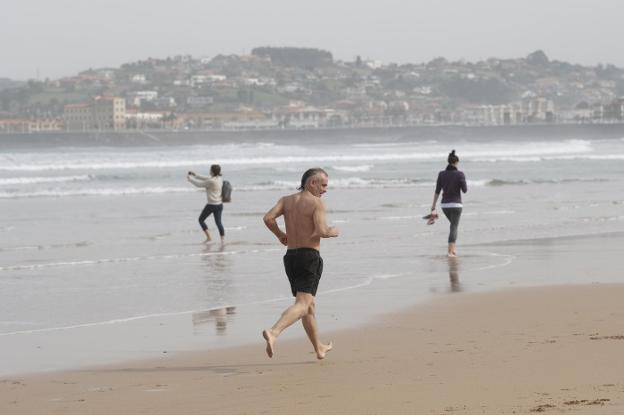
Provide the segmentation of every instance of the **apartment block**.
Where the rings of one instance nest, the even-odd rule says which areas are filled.
[[[107,130],[122,130],[126,128],[126,107],[124,98],[116,97],[96,97],[87,103],[71,104],[65,105],[64,110],[65,130],[72,131]]]

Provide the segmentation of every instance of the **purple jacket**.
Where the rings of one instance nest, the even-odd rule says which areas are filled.
[[[436,185],[435,193],[438,194],[443,190],[443,194],[441,203],[462,203],[461,192],[466,193],[467,191],[467,186],[464,173],[460,171],[455,167],[451,165],[448,165],[445,171],[440,171],[438,177]]]

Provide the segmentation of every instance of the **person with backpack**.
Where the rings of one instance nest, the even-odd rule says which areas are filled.
[[[222,223],[223,201],[230,202],[231,186],[228,181],[223,181],[221,173],[221,165],[213,164],[210,169],[211,176],[207,177],[199,175],[190,170],[187,175],[187,180],[197,187],[206,188],[207,198],[207,202],[198,219],[200,225],[206,236],[205,242],[210,242],[212,239],[205,221],[212,213],[220,235],[222,244],[224,243],[225,231]],[[227,194],[223,194],[225,189]]]

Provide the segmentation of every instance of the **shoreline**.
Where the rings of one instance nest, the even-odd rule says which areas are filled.
[[[312,413],[323,410],[335,413],[529,413],[573,409],[580,413],[617,413],[624,403],[624,383],[620,380],[624,364],[619,357],[624,334],[621,326],[624,310],[619,306],[624,284],[590,284],[505,289],[489,292],[445,297],[382,316],[364,326],[320,334],[334,341],[335,348],[324,361],[317,362],[306,338],[280,338],[273,360],[266,357],[259,329],[256,344],[223,349],[175,353],[152,359],[78,370],[21,376],[0,377],[0,410],[11,414],[60,413],[67,414],[120,412],[166,414],[182,409],[184,413],[293,413]],[[294,325],[289,331],[303,331]]]

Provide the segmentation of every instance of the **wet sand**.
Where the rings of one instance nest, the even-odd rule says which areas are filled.
[[[277,344],[275,358],[267,359],[259,329],[257,344],[214,351],[165,354],[159,359],[91,369],[38,375],[0,378],[0,414],[21,414],[268,414],[314,413],[337,414],[507,414],[538,413],[613,414],[624,413],[624,361],[621,357],[624,344],[624,310],[621,300],[624,296],[624,284],[591,284],[517,289],[451,296],[416,306],[402,312],[385,316],[364,327],[331,333],[335,347],[324,361],[317,361],[306,339],[289,339]]]

